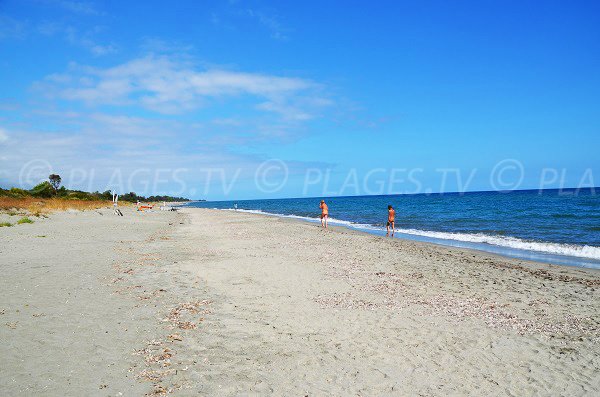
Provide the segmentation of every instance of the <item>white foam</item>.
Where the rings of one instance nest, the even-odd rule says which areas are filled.
[[[471,233],[457,233],[429,231],[414,229],[396,229],[396,232],[412,235],[444,240],[449,240],[482,244],[488,244],[507,248],[531,251],[549,254],[562,255],[600,260],[600,247],[584,245],[566,244],[529,241],[513,237],[488,235],[480,233],[475,234]],[[357,229],[375,231],[382,231],[386,228],[376,226],[329,218],[329,223],[335,225],[340,225]],[[320,218],[314,217],[308,217],[264,212],[260,210],[252,210],[238,209],[237,211],[273,216],[298,219],[314,222],[318,222]],[[230,210],[234,211],[234,209],[225,209]]]
[[[529,241],[513,237],[497,236],[481,234],[455,233],[440,232],[411,229],[397,229],[398,232],[408,234],[439,239],[459,241],[494,245],[502,247],[561,255],[579,257],[593,259],[600,259],[600,247],[584,245],[566,244]]]
[[[237,209],[227,208],[221,210],[232,211],[236,211],[257,214],[280,217],[296,219],[308,221],[313,222],[320,222],[320,217],[310,217],[288,214],[271,213],[260,210]],[[329,217],[328,222],[329,224],[345,226],[355,228],[371,230],[383,230],[382,228],[373,226],[372,225],[362,224],[352,222]]]

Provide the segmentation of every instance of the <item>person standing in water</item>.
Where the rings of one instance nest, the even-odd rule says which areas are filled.
[[[324,200],[321,200],[319,207],[321,210],[321,221],[322,227],[327,228],[328,211],[328,207]]]
[[[395,211],[391,205],[388,205],[388,212],[387,231],[386,236],[390,236],[390,227],[391,229],[391,237],[395,236],[394,235]]]

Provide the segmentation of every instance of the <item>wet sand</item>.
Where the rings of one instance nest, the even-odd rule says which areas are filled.
[[[189,208],[179,212],[136,213],[126,208],[124,218],[113,216],[108,210],[55,214],[32,224],[0,229],[0,247],[3,297],[0,303],[0,353],[4,359],[0,371],[0,382],[6,395],[41,393],[48,395],[141,395],[145,394],[204,395],[274,394],[279,395],[593,395],[599,392],[600,271],[539,264],[470,251],[370,235],[335,227],[325,231],[316,225],[260,215]]]

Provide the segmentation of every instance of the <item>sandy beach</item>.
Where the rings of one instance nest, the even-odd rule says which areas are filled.
[[[4,395],[166,395],[412,395],[435,396],[458,395],[597,395],[600,391],[600,271],[527,262],[477,252],[371,235],[336,227],[325,230],[311,223],[246,213],[186,208],[180,211],[137,213],[126,207],[123,218],[114,216],[110,210],[56,213],[29,224],[0,228],[1,281],[0,324],[1,384]]]

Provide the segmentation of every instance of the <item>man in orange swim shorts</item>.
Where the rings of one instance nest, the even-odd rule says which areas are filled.
[[[320,215],[322,227],[327,228],[328,211],[328,207],[324,200],[321,200],[320,205],[321,213],[321,217]]]
[[[388,212],[387,231],[386,236],[389,236],[390,232],[390,227],[391,229],[391,237],[395,236],[394,235],[395,211],[391,205],[388,205]]]

